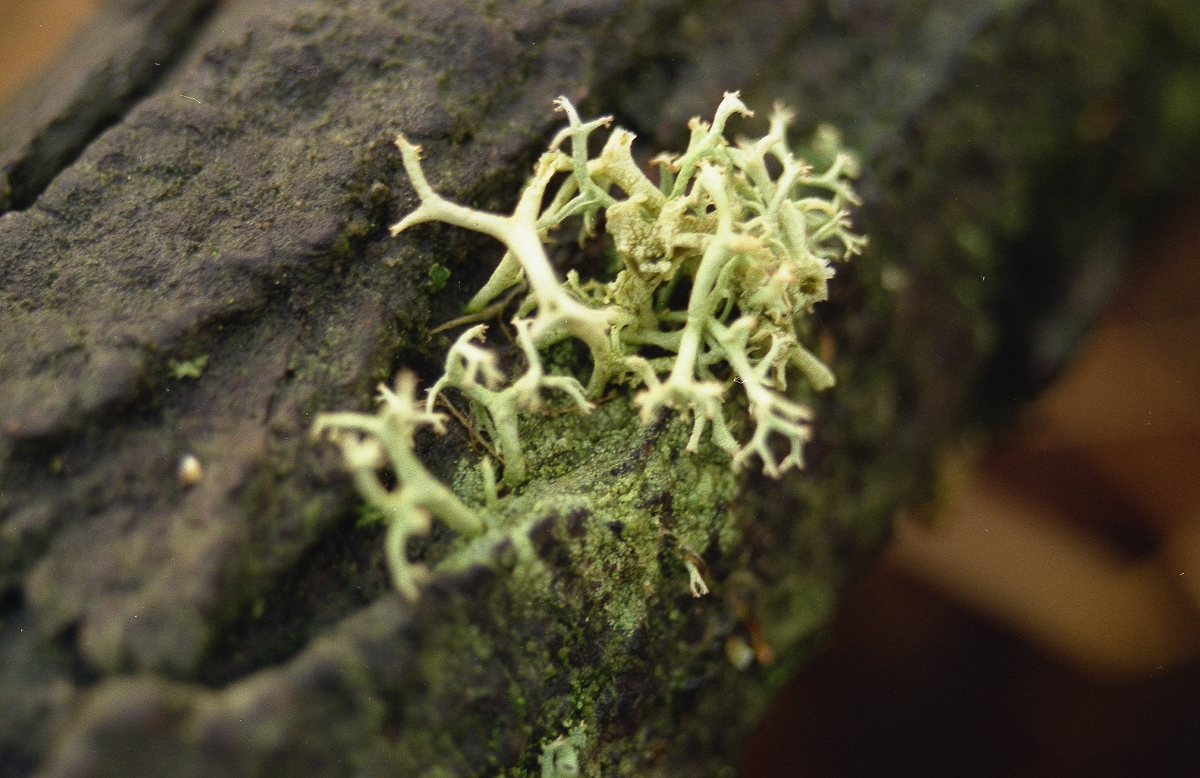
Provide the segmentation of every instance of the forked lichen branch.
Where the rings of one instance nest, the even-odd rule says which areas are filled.
[[[410,536],[428,534],[434,516],[457,532],[467,535],[478,535],[485,528],[481,518],[426,469],[414,452],[414,433],[420,426],[429,426],[443,433],[445,416],[424,410],[415,400],[416,376],[403,370],[397,378],[394,392],[381,384],[379,388],[379,411],[376,415],[348,412],[320,414],[313,425],[313,436],[326,435],[342,448],[345,468],[352,473],[357,489],[367,502],[382,512],[388,525],[385,541],[385,553],[394,584],[410,599],[416,599],[418,585],[424,576],[424,569],[408,563],[406,545]],[[379,474],[385,467],[390,468],[398,483],[393,489],[386,486]]]

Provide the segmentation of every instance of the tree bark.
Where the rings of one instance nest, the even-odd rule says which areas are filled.
[[[816,646],[839,589],[883,541],[895,509],[927,498],[935,454],[984,408],[993,412],[1052,372],[1116,275],[1122,245],[1183,181],[1200,136],[1200,18],[1190,1],[967,0],[796,2],[357,0],[335,3],[243,0],[207,18],[205,2],[113,3],[62,65],[0,128],[0,308],[0,776],[542,775],[546,744],[568,736],[585,776],[727,774],[739,743],[781,682]],[[420,228],[391,239],[385,228],[416,204],[392,140],[398,131],[424,145],[427,175],[446,197],[504,212],[558,123],[551,100],[565,93],[588,115],[612,112],[653,150],[683,147],[688,117],[711,114],[723,91],[736,89],[761,116],[776,98],[798,109],[798,136],[829,120],[863,153],[865,206],[855,218],[873,240],[867,254],[841,267],[812,334],[830,356],[839,386],[813,399],[817,421],[807,469],[777,483],[744,476],[735,506],[707,504],[698,483],[720,469],[680,459],[673,426],[637,427],[627,399],[614,399],[598,419],[563,422],[586,446],[542,473],[514,501],[520,532],[453,562],[454,540],[438,533],[418,553],[447,562],[413,604],[389,588],[376,527],[354,522],[355,493],[333,454],[306,434],[316,412],[369,406],[373,386],[403,365],[435,377],[450,339],[433,328],[457,315],[500,257],[497,245],[453,229]],[[706,510],[717,522],[700,549],[713,594],[691,597],[678,540]],[[420,444],[432,467],[449,475],[470,444],[462,430]],[[193,454],[204,470],[195,486],[180,481],[178,463]],[[452,271],[447,288],[432,292],[429,271],[435,262]],[[604,507],[610,494],[632,495],[627,507]]]

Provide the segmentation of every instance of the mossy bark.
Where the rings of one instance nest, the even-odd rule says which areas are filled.
[[[0,279],[0,775],[541,775],[543,746],[567,735],[585,775],[720,775],[776,687],[814,647],[840,587],[883,541],[894,509],[926,495],[933,456],[970,419],[973,397],[990,409],[1032,386],[1056,365],[1120,259],[1120,246],[1180,183],[1200,139],[1200,17],[1190,0],[925,2],[507,2],[242,0],[200,24],[201,3],[155,5],[182,13],[174,64],[134,91],[109,90],[65,115],[93,117],[72,134],[53,132],[64,112],[29,118],[1,146]],[[532,482],[506,504],[504,526],[470,545],[440,532],[415,552],[444,565],[414,605],[389,590],[376,526],[355,524],[356,499],[332,452],[306,436],[314,413],[368,406],[373,385],[404,364],[432,378],[451,339],[433,328],[456,315],[498,260],[498,247],[460,231],[426,226],[391,240],[385,227],[415,203],[391,140],[399,130],[424,145],[428,176],[447,197],[505,211],[557,121],[550,101],[565,93],[589,115],[612,112],[653,149],[683,147],[687,117],[710,113],[723,90],[736,89],[761,113],[777,98],[799,109],[800,131],[830,120],[864,153],[866,204],[856,219],[874,241],[867,255],[841,268],[810,336],[831,363],[839,385],[810,399],[817,421],[806,470],[780,482],[732,478],[716,453],[685,454],[677,421],[641,427],[626,397],[604,404],[595,416],[530,420]],[[419,442],[430,466],[470,490],[470,440],[462,430]],[[684,564],[689,552],[703,562],[712,594],[693,599]],[[137,47],[124,40],[78,67],[109,68]],[[182,456],[197,456],[204,473],[190,488],[176,474]],[[140,52],[156,52],[164,26],[145,24]],[[135,14],[153,4],[111,3],[108,11]]]

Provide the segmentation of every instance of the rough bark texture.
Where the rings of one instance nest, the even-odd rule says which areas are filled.
[[[1191,1],[961,0],[957,2],[721,2],[354,0],[320,3],[244,0],[199,25],[203,2],[113,3],[64,69],[76,77],[35,87],[56,97],[53,109],[0,126],[0,204],[17,208],[0,217],[0,776],[540,775],[543,744],[571,733],[586,775],[721,775],[772,691],[813,647],[838,589],[882,540],[895,507],[924,496],[936,448],[962,426],[979,375],[992,381],[976,396],[1009,399],[1054,366],[1102,292],[1138,219],[1176,186],[1200,139],[1200,17]],[[398,130],[424,144],[428,175],[446,196],[495,210],[507,209],[556,121],[550,101],[565,93],[589,114],[611,112],[655,147],[682,147],[687,117],[711,113],[722,91],[737,88],[756,110],[778,98],[800,109],[800,130],[831,120],[864,155],[868,255],[841,269],[814,336],[832,356],[839,386],[814,400],[818,423],[807,470],[778,484],[748,477],[734,506],[712,504],[719,461],[681,462],[676,424],[640,428],[626,400],[615,400],[597,420],[572,419],[533,448],[534,480],[511,506],[508,537],[473,545],[411,605],[388,588],[376,528],[354,524],[355,497],[332,452],[306,436],[313,413],[368,405],[373,385],[404,364],[432,377],[450,340],[429,330],[456,315],[499,256],[495,246],[455,230],[424,228],[391,240],[384,227],[415,204],[391,140]],[[693,600],[677,545],[697,536],[714,594]],[[430,460],[450,475],[467,444],[461,432],[425,445]],[[728,647],[771,647],[776,660],[735,668]],[[190,452],[204,464],[200,483],[185,489],[175,467]],[[433,261],[451,269],[451,284],[432,293],[428,273]],[[131,74],[124,88],[77,89],[115,72]],[[421,552],[434,560],[458,548],[439,535]],[[130,38],[115,40],[103,26],[125,17]],[[711,511],[709,535],[688,524]],[[198,379],[182,366],[207,354]],[[573,455],[547,439],[577,440]],[[161,50],[181,50],[168,71]]]

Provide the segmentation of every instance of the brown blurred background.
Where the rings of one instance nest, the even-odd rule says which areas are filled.
[[[0,0],[0,101],[27,80],[51,64],[67,43],[74,31],[90,17],[98,4],[98,0]]]
[[[899,516],[892,545],[846,597],[824,651],[794,680],[746,748],[740,773],[745,778],[896,776],[1200,776],[1200,197],[1164,218],[1158,234],[1139,250],[1133,270],[1064,373],[994,439],[966,441],[945,459],[936,508]],[[0,0],[0,100],[51,63],[95,7],[96,0]]]

